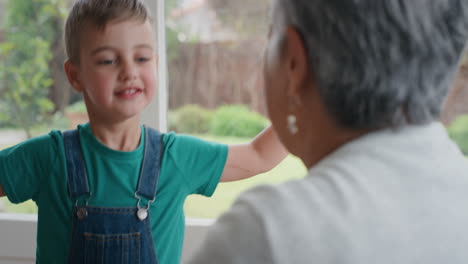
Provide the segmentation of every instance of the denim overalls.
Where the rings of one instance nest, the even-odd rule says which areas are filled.
[[[157,264],[157,259],[151,232],[149,211],[150,205],[155,199],[157,183],[158,183],[162,149],[161,134],[155,130],[144,126],[146,138],[145,142],[143,160],[141,166],[138,185],[135,195],[136,207],[114,208],[88,206],[88,200],[92,194],[89,188],[85,164],[81,148],[78,130],[64,131],[64,141],[68,172],[69,190],[70,198],[74,203],[72,232],[68,262],[72,264],[95,263],[124,264]],[[146,206],[141,205],[141,196],[148,201]]]

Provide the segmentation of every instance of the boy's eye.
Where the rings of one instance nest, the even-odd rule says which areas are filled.
[[[104,60],[99,60],[98,63],[100,65],[110,65],[115,64],[115,60],[106,59]]]
[[[138,59],[137,57],[137,62],[141,63],[149,61],[149,58],[145,57],[139,57]]]

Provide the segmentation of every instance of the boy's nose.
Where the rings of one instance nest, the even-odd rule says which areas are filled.
[[[119,75],[119,79],[122,81],[126,81],[133,80],[137,78],[137,74],[136,65],[134,65],[130,62],[124,62],[126,63],[122,63],[122,68]]]

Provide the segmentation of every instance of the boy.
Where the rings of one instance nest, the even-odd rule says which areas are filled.
[[[194,193],[210,196],[214,191],[219,181],[234,181],[249,177],[271,169],[285,157],[286,153],[272,129],[268,128],[248,144],[229,147],[171,133],[160,135],[157,131],[140,126],[140,114],[153,98],[156,87],[156,60],[153,29],[147,8],[138,0],[78,0],[67,17],[65,37],[68,59],[65,64],[65,71],[73,88],[83,94],[90,120],[88,124],[79,125],[77,130],[68,132],[52,131],[47,135],[32,139],[0,152],[0,196],[7,195],[11,202],[19,203],[32,198],[38,205],[37,263],[176,263],[180,261],[184,231],[183,203],[188,195]]]

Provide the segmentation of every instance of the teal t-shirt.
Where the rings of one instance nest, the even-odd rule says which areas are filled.
[[[46,135],[31,139],[0,152],[0,182],[9,200],[16,204],[32,198],[38,206],[37,263],[66,263],[68,255],[71,236],[73,202],[69,197],[66,164],[62,134],[60,131],[53,131]],[[151,205],[150,211],[152,234],[159,263],[180,263],[185,227],[183,205],[187,196],[191,194],[212,195],[220,179],[226,161],[228,149],[226,145],[208,142],[193,137],[169,133],[163,135],[164,150],[161,165],[160,177],[157,188],[156,199]],[[79,126],[81,144],[86,164],[92,196],[89,200],[89,205],[105,207],[129,207],[136,206],[137,200],[134,196],[136,190],[143,152],[144,140],[144,133],[142,133],[140,145],[136,150],[129,152],[122,152],[109,149],[94,137],[88,124]]]

